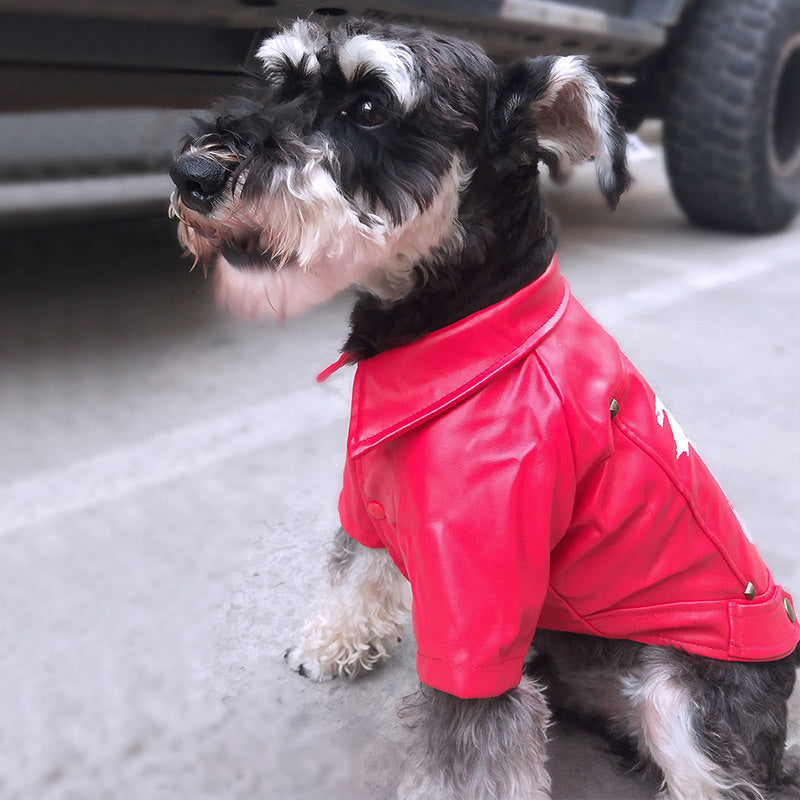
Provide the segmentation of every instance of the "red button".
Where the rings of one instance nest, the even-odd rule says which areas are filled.
[[[386,513],[384,507],[379,503],[374,501],[367,504],[367,510],[370,515],[375,519],[382,520],[386,518]]]

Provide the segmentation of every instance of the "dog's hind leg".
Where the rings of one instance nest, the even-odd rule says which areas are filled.
[[[782,761],[786,739],[787,699],[794,683],[794,665],[791,657],[781,661],[749,664],[706,659],[667,649],[651,648],[644,652],[644,668],[638,675],[627,678],[624,692],[631,704],[633,728],[640,748],[663,770],[665,797],[686,800],[759,800],[780,787],[788,779]]]
[[[541,685],[524,675],[520,685],[495,698],[481,699],[462,699],[422,685],[419,691],[404,701],[401,714],[414,735],[399,792],[401,800],[544,800],[550,797],[550,779],[545,767],[546,732],[550,716]]]
[[[549,701],[556,712],[567,712],[610,735],[644,766],[655,766],[663,782],[663,798],[671,800],[757,800],[775,792],[796,792],[798,784],[796,751],[784,753],[787,727],[787,700],[795,684],[795,672],[800,653],[778,661],[758,663],[739,663],[700,657],[671,648],[550,631],[538,631],[534,640],[534,652],[526,670],[547,680]]]
[[[644,656],[650,663],[640,672],[623,680],[625,694],[631,705],[629,722],[632,734],[642,755],[653,762],[663,774],[663,800],[718,800],[739,795],[730,794],[741,781],[728,774],[701,748],[697,728],[697,708],[690,692],[676,673],[670,653],[662,650],[654,650]],[[759,795],[740,795],[745,798]]]
[[[329,579],[321,605],[302,630],[300,643],[286,652],[286,658],[291,669],[315,681],[325,681],[340,675],[352,677],[372,668],[387,656],[400,639],[409,619],[410,591],[407,582],[394,565],[386,550],[365,548],[341,530],[336,535],[329,561]]]

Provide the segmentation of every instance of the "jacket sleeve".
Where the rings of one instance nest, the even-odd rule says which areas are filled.
[[[560,404],[541,375],[526,375],[523,368],[510,377],[510,386],[489,386],[440,417],[434,424],[406,437],[395,456],[399,471],[407,478],[398,490],[397,521],[406,569],[413,591],[413,620],[418,649],[417,668],[421,682],[460,697],[492,697],[518,685],[548,587],[550,548],[567,528],[575,492],[572,453]],[[541,381],[535,403],[530,402],[531,382]],[[501,413],[508,402],[513,414]],[[499,403],[492,395],[503,390]]]
[[[357,472],[359,462],[347,456],[343,478],[343,486],[338,503],[338,511],[342,527],[347,534],[365,547],[379,549],[385,546],[376,529],[374,523],[365,511],[366,501],[360,488],[362,484],[358,479]]]

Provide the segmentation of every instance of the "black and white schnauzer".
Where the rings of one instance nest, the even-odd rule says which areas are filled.
[[[335,538],[326,597],[287,656],[290,667],[314,681],[357,675],[388,656],[413,612],[421,687],[404,705],[413,739],[399,796],[421,800],[518,800],[551,796],[544,749],[552,708],[598,720],[662,777],[664,798],[763,798],[796,780],[796,753],[786,749],[788,703],[800,653],[792,601],[759,565],[731,590],[696,572],[689,555],[700,538],[722,553],[720,526],[737,525],[724,502],[709,519],[678,477],[685,464],[703,470],[674,420],[636,377],[595,408],[574,409],[559,394],[561,383],[576,381],[596,393],[613,370],[635,375],[604,333],[567,296],[554,271],[555,233],[537,185],[540,163],[560,180],[578,163],[593,159],[602,192],[613,207],[629,184],[624,140],[603,82],[580,57],[539,57],[500,68],[475,45],[434,34],[360,20],[331,27],[303,20],[264,41],[257,54],[263,67],[188,140],[173,166],[172,212],[179,220],[179,239],[196,260],[214,266],[215,291],[224,305],[245,316],[281,318],[303,312],[349,286],[358,288],[342,362],[357,362],[380,396],[354,398],[352,428],[359,436],[348,461],[350,493],[341,504],[344,529]],[[561,537],[537,558],[529,540],[516,538],[509,549],[500,533],[512,505],[531,524],[546,511]],[[445,396],[440,385],[406,414],[404,387],[438,369],[468,369],[473,350],[479,372]],[[689,613],[687,603],[650,605],[642,599],[673,579],[660,566],[666,563],[705,593]],[[641,494],[611,477],[616,451],[651,455],[628,479],[649,471],[655,476]],[[616,547],[618,528],[638,528],[675,503],[683,505],[638,548]],[[673,453],[659,456],[637,433],[637,402],[651,409],[654,432],[667,431]],[[687,626],[717,636],[721,607],[726,644],[747,628],[759,641],[718,647],[673,632]],[[530,402],[510,424],[489,410],[486,398],[498,390]],[[481,535],[456,542],[448,520],[471,497],[479,498],[469,513]],[[390,404],[396,430],[370,437],[365,415]],[[638,591],[586,609],[622,574]],[[559,316],[587,335],[568,350],[552,331]],[[592,586],[595,547],[609,559],[616,548],[624,563],[607,562],[601,587]],[[573,438],[525,446],[545,426],[544,417]],[[452,445],[435,428],[455,421],[476,438]],[[485,363],[489,345],[508,340],[501,366]],[[533,461],[546,465],[532,487],[519,480]],[[588,467],[563,448],[597,449]],[[673,538],[642,567],[652,542],[668,534]],[[615,628],[633,603],[638,627]],[[519,329],[543,340],[518,349]],[[494,668],[465,661],[486,650]],[[379,499],[364,494],[365,511],[351,506],[371,485]],[[759,563],[741,536],[740,558]],[[464,351],[464,329],[482,332]],[[693,539],[681,528],[687,514],[693,518]],[[535,325],[520,316],[522,308],[534,308]],[[560,471],[573,487],[565,501]],[[492,469],[469,468],[473,456]],[[414,353],[438,354],[421,363]]]

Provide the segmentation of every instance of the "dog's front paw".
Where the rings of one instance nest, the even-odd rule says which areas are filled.
[[[341,674],[341,668],[337,662],[318,653],[314,655],[301,645],[288,648],[285,653],[284,657],[289,667],[300,675],[316,682],[323,682],[331,680]]]
[[[349,625],[332,625],[320,615],[311,619],[304,628],[301,643],[288,649],[284,656],[290,668],[313,681],[324,682],[339,676],[354,677],[372,669],[389,655],[390,650],[400,641],[401,628],[397,625],[386,625],[380,636],[363,625],[353,625],[351,620]]]

